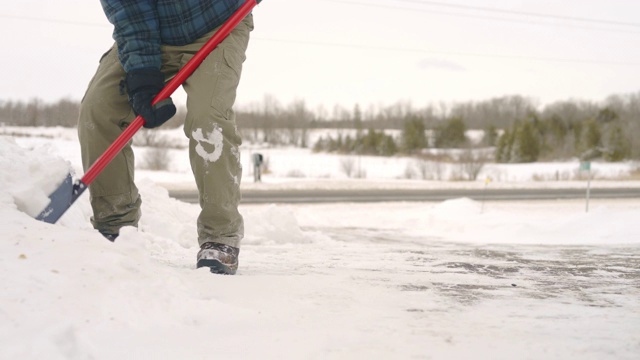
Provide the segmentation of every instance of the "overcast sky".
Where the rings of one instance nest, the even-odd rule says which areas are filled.
[[[407,100],[417,107],[442,102],[481,100],[493,97],[516,94],[535,98],[542,104],[565,99],[603,100],[609,95],[640,91],[640,0],[478,0],[474,1],[450,0],[265,0],[254,11],[256,26],[247,56],[238,97],[238,105],[246,105],[262,100],[267,93],[286,104],[294,99],[304,99],[312,108],[322,104],[330,110],[336,103],[345,106],[387,105]],[[5,0],[0,3],[1,69],[0,100],[24,100],[37,97],[49,102],[65,97],[80,100],[96,67],[99,56],[112,45],[112,27],[107,21],[98,0]],[[177,94],[177,101],[182,102],[184,94]]]

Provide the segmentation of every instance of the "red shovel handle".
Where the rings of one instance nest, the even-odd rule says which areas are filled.
[[[153,104],[168,98],[198,67],[204,60],[229,34],[251,11],[261,0],[247,0],[220,28],[195,55],[177,74],[163,89],[153,100]],[[145,121],[141,116],[137,116],[135,119],[96,161],[92,165],[82,178],[81,182],[88,186],[113,159],[131,139],[140,128],[144,125]]]

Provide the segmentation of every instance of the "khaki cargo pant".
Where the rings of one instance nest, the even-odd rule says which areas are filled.
[[[237,131],[233,106],[249,39],[249,34],[253,27],[252,15],[248,15],[207,58],[183,85],[187,97],[187,115],[183,131],[189,139],[189,155],[192,169],[199,192],[201,212],[197,220],[198,239],[200,244],[211,241],[238,247],[244,232],[243,219],[238,210],[242,170],[239,151],[241,140]],[[78,127],[83,165],[85,172],[135,118],[128,101],[127,95],[120,93],[119,84],[125,73],[118,59],[116,44],[103,57],[82,101]],[[117,234],[122,226],[137,226],[140,216],[141,197],[134,183],[134,155],[129,142],[123,149],[90,185],[90,200],[94,215],[91,220],[94,227],[104,233]],[[162,70],[167,81],[172,78],[214,33],[217,28],[192,44],[184,46],[162,46]]]

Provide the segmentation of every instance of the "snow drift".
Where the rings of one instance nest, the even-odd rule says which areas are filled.
[[[26,151],[9,138],[0,137],[0,230],[0,359],[111,359],[134,358],[181,359],[189,358],[270,359],[439,358],[460,359],[529,357],[563,359],[632,359],[640,351],[637,330],[640,323],[637,282],[640,229],[637,225],[638,204],[631,201],[601,203],[594,212],[584,213],[581,202],[497,203],[482,204],[468,199],[454,199],[439,204],[421,203],[287,205],[241,206],[248,227],[237,276],[217,276],[194,266],[197,249],[195,222],[199,207],[170,199],[166,190],[145,179],[138,182],[143,200],[143,217],[138,228],[124,228],[115,244],[107,241],[90,227],[88,194],[79,199],[55,226],[32,219],[49,193],[69,170],[69,162],[52,156],[46,146]]]

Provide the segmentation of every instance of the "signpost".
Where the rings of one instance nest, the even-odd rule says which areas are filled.
[[[590,211],[589,210],[590,189],[591,179],[591,162],[589,161],[584,161],[580,163],[580,171],[586,171],[587,173],[588,179],[586,197],[586,212]]]

